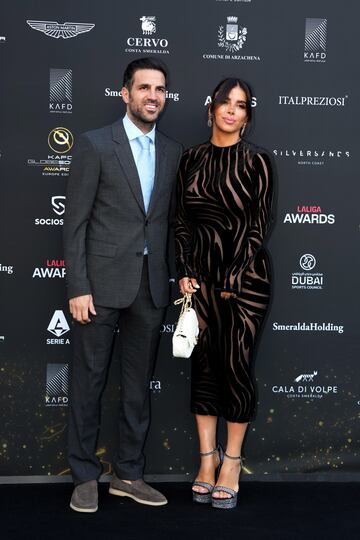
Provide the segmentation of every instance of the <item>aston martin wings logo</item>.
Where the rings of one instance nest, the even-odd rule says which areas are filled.
[[[67,22],[60,24],[55,21],[46,21],[26,20],[27,24],[33,29],[42,32],[46,35],[57,39],[61,38],[66,39],[72,38],[78,36],[79,34],[91,31],[94,28],[95,24],[87,23],[79,23]]]

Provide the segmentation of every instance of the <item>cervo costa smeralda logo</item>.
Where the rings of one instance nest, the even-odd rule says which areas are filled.
[[[316,265],[316,258],[311,254],[305,254],[300,257],[299,264],[303,272],[296,272],[292,273],[291,280],[291,289],[314,290],[322,290],[324,283],[324,277],[323,273],[317,272],[312,272]]]
[[[38,226],[62,226],[64,221],[62,217],[65,212],[65,204],[66,196],[62,195],[53,195],[50,201],[53,212],[60,217],[40,217],[42,218],[36,217],[34,220],[34,224]]]
[[[127,38],[125,52],[128,53],[155,54],[169,54],[169,48],[168,50],[169,43],[167,38],[157,34],[157,17],[153,15],[142,15],[139,19],[138,33]]]
[[[48,146],[53,152],[52,154],[48,154],[47,159],[42,159],[38,160],[32,158],[27,161],[28,166],[42,167],[42,176],[66,177],[69,176],[72,155],[69,153],[73,146],[74,142],[73,136],[70,130],[64,127],[56,127],[50,131],[47,138]]]
[[[248,28],[240,25],[238,17],[233,15],[229,15],[224,22],[226,24],[219,24],[217,32],[217,45],[218,49],[216,51],[203,53],[202,57],[206,60],[224,60],[247,61],[260,61],[260,56],[258,55],[248,53]]]
[[[68,406],[68,392],[69,370],[68,364],[47,363],[46,383],[45,406]]]
[[[72,69],[58,69],[50,68],[49,92],[50,96],[49,109],[49,113],[65,113],[69,114],[72,113]]]
[[[95,24],[89,23],[79,23],[69,22],[59,23],[55,21],[49,21],[27,20],[27,24],[33,29],[43,33],[47,36],[57,39],[61,38],[64,39],[74,38],[83,33],[86,33],[92,30],[95,26]]]
[[[323,212],[321,207],[316,205],[298,205],[295,212],[286,212],[282,223],[288,224],[313,225],[325,225],[323,224],[332,225],[335,223],[335,214],[328,214]]]
[[[317,18],[306,18],[305,25],[305,34],[304,57],[304,62],[319,63],[325,63],[326,61],[327,28],[327,19]]]
[[[70,331],[70,327],[62,310],[55,310],[48,325],[47,330],[49,332],[55,336],[55,338],[47,338],[46,343],[48,345],[70,345],[70,339],[61,337],[65,334]]]
[[[299,165],[322,166],[335,160],[350,158],[350,151],[342,149],[330,149],[312,148],[306,147],[308,148],[278,148],[273,150],[273,153],[276,158],[281,159],[294,160]]]
[[[272,393],[281,397],[285,397],[289,399],[305,399],[311,401],[338,394],[338,385],[325,385],[318,382],[317,378],[318,374],[318,370],[314,370],[309,373],[301,373],[295,377],[295,379],[290,384],[278,385],[272,386]]]

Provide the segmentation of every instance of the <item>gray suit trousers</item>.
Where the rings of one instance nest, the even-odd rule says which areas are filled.
[[[134,302],[127,308],[119,309],[96,306],[97,316],[91,316],[92,322],[86,325],[75,323],[73,335],[74,357],[71,371],[70,390],[70,407],[68,441],[69,462],[75,484],[99,478],[102,471],[101,463],[96,455],[96,449],[100,419],[100,402],[106,379],[114,338],[114,329],[119,325],[120,339],[120,358],[114,358],[113,361],[120,361],[121,383],[120,403],[117,434],[114,426],[114,438],[117,437],[117,452],[113,465],[114,471],[120,479],[135,480],[142,477],[144,465],[143,449],[150,420],[149,395],[149,384],[153,371],[160,334],[160,327],[164,317],[164,309],[155,307],[150,294],[148,274],[147,257],[145,257],[140,287]]]

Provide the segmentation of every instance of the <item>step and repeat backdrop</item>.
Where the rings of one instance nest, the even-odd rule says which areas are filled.
[[[254,91],[253,106],[255,120],[248,138],[269,150],[277,167],[277,190],[274,227],[268,243],[272,258],[274,278],[273,300],[258,348],[254,367],[258,392],[258,413],[249,428],[244,451],[246,458],[244,479],[303,478],[338,479],[360,477],[359,300],[359,205],[358,160],[360,103],[355,93],[359,86],[357,40],[360,9],[357,2],[262,0],[135,1],[125,4],[116,0],[51,3],[3,1],[0,22],[1,99],[0,152],[1,185],[0,246],[1,319],[0,324],[0,399],[1,403],[0,474],[3,482],[67,479],[66,440],[68,396],[68,368],[71,362],[71,321],[65,297],[62,227],[66,214],[66,187],[73,151],[80,133],[113,122],[125,113],[120,93],[124,68],[132,59],[150,55],[164,60],[170,71],[166,110],[159,124],[160,129],[188,147],[209,138],[205,112],[213,89],[224,76],[239,76],[249,82]],[[196,470],[198,445],[189,405],[190,360],[172,358],[171,339],[178,310],[171,306],[164,323],[156,371],[150,384],[152,403],[152,424],[147,443],[147,476],[153,479],[191,479]],[[106,473],[110,472],[116,421],[118,395],[121,389],[114,337],[114,354],[102,408],[102,425],[98,449]],[[180,294],[174,282],[173,298]]]

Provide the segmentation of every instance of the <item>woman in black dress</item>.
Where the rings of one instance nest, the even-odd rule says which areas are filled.
[[[180,167],[178,190],[176,239],[179,285],[182,293],[195,293],[195,305],[200,327],[199,341],[192,356],[191,411],[195,413],[200,443],[201,466],[193,486],[193,499],[197,502],[211,502],[214,507],[229,508],[236,506],[239,476],[242,464],[241,449],[248,423],[253,416],[255,405],[255,389],[251,374],[251,362],[255,342],[269,303],[270,287],[269,258],[263,246],[271,221],[272,181],[271,163],[267,153],[242,138],[247,124],[251,119],[251,95],[247,84],[238,79],[225,79],[215,88],[209,110],[209,125],[213,127],[210,141],[191,148],[184,153]],[[227,421],[227,445],[223,460],[216,446],[217,419],[221,416]],[[220,464],[219,476],[215,477]]]

